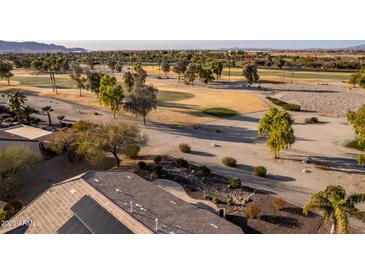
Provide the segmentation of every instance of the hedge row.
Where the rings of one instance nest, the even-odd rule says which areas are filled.
[[[272,102],[274,104],[280,106],[285,110],[290,111],[300,111],[301,107],[299,105],[288,103],[284,101],[280,100],[276,98],[274,98],[267,96],[266,98]]]

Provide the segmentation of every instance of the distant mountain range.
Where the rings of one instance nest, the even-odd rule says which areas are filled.
[[[85,52],[86,50],[82,48],[65,48],[67,47],[61,45],[49,44],[34,42],[13,42],[1,41],[0,39],[0,53],[12,52],[15,53],[47,53],[70,52]]]
[[[346,48],[346,50],[361,51],[365,51],[365,44],[361,45],[360,45]]]
[[[275,48],[242,48],[238,47],[228,48],[221,48],[218,50],[230,50],[235,51],[239,50],[252,51],[275,51],[273,52],[278,51],[331,51],[336,50],[355,51],[365,51],[365,44],[363,44],[361,45],[356,46],[341,48],[313,48],[297,49],[285,48],[281,49]]]
[[[81,48],[68,48],[64,46],[60,45],[42,43],[38,42],[15,42],[1,41],[0,39],[0,53],[12,52],[15,53],[46,53],[69,52],[84,52],[88,50]],[[282,48],[284,49],[265,48],[243,47],[239,47],[225,48],[223,47],[218,50],[234,50],[257,51],[297,51],[299,49]],[[360,45],[356,46],[341,48],[314,48],[300,49],[299,51],[317,51],[338,50],[361,51],[365,51],[365,44]]]

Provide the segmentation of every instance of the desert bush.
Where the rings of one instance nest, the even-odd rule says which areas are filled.
[[[203,197],[205,200],[211,200],[211,198],[208,194],[204,194]]]
[[[219,199],[217,197],[213,197],[212,200],[212,201],[214,204],[218,204],[219,203]]]
[[[276,197],[272,197],[271,199],[271,203],[274,209],[275,208],[277,210],[278,210],[284,207],[285,206],[285,202],[282,200]]]
[[[235,189],[240,187],[241,185],[241,180],[238,178],[234,177],[230,180],[230,183],[229,184],[230,188]]]
[[[235,159],[231,157],[224,157],[222,160],[222,162],[225,166],[234,167],[238,164],[237,163],[236,159]]]
[[[261,211],[260,207],[258,205],[252,204],[248,204],[250,205],[245,206],[245,212],[248,218],[251,219],[256,219],[259,215]]]
[[[162,166],[158,165],[157,165],[153,167],[153,169],[152,173],[157,176],[160,177],[162,174],[163,170]]]
[[[13,201],[6,204],[3,209],[3,212],[1,212],[0,217],[0,221],[4,221],[8,220],[18,212],[22,209],[23,205],[22,202],[18,201]]]
[[[300,111],[301,109],[302,108],[298,105],[294,104],[288,104],[290,103],[286,104],[282,106],[284,110],[291,111]]]
[[[138,145],[134,144],[130,144],[125,147],[124,152],[127,157],[131,159],[135,159],[137,158],[139,153],[141,149],[142,148]]]
[[[234,205],[233,204],[233,199],[232,198],[228,198],[226,201],[226,204],[230,206]]]
[[[65,116],[66,115],[58,115],[57,118],[59,121],[60,122],[62,122],[64,120]]]
[[[310,118],[305,118],[305,121],[303,121],[307,124],[312,124],[320,122],[319,121],[317,117],[312,117]]]
[[[162,161],[162,157],[160,155],[156,155],[153,157],[153,161],[157,164],[158,164]]]
[[[299,105],[288,103],[284,101],[280,100],[276,98],[274,98],[267,96],[269,97],[265,97],[269,100],[274,104],[280,106],[285,110],[292,111],[300,111],[301,107]]]
[[[189,153],[191,152],[191,148],[190,145],[185,143],[181,143],[179,146],[180,151],[184,153]]]
[[[178,158],[176,161],[177,165],[180,167],[188,168],[189,166],[189,165],[188,161],[182,158]]]
[[[198,170],[198,173],[204,176],[204,177],[208,177],[211,173],[211,170],[206,166],[200,166]]]
[[[138,164],[139,169],[142,169],[143,170],[147,168],[147,164],[143,161],[139,161]]]
[[[365,154],[357,154],[355,158],[356,162],[357,160],[358,165],[365,165]]]
[[[258,166],[254,168],[254,175],[260,177],[265,177],[267,174],[267,169],[264,167],[262,166]]]

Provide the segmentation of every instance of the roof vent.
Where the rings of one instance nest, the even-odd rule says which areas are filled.
[[[96,178],[93,180],[96,182],[100,182],[100,180]]]
[[[70,192],[72,195],[77,191],[75,189],[71,189]]]
[[[157,233],[158,231],[158,218],[156,218],[155,221],[155,229]]]
[[[121,192],[120,189],[117,188],[115,191],[117,192]]]
[[[172,201],[169,202],[175,205],[177,205],[176,202]]]
[[[129,179],[132,179],[132,177],[130,176],[125,176]]]

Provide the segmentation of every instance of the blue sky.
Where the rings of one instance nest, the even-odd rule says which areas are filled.
[[[262,48],[285,49],[295,49],[318,48],[341,48],[365,44],[365,40],[204,40],[200,41],[196,40],[122,40],[115,41],[109,40],[98,40],[90,41],[86,40],[74,41],[59,40],[57,41],[38,41],[43,42],[65,45],[67,47],[82,47],[89,50],[121,50],[132,49],[136,50],[147,49],[210,49],[231,48],[235,47],[242,48]]]

